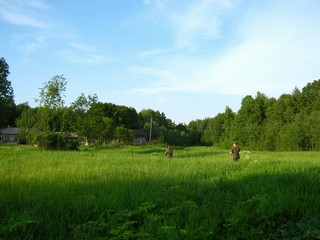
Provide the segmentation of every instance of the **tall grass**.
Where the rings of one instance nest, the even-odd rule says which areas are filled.
[[[233,162],[227,151],[205,147],[195,147],[174,149],[174,156],[171,160],[164,157],[164,149],[159,147],[131,147],[95,150],[87,149],[77,152],[42,151],[28,146],[0,146],[0,239],[294,239],[311,239],[320,237],[320,169],[319,152],[243,152],[239,162]]]

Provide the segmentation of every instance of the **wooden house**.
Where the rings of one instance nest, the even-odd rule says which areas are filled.
[[[146,144],[147,140],[147,136],[145,132],[141,129],[135,129],[134,131],[133,129],[134,137],[134,144],[137,145],[142,145]]]
[[[1,128],[0,131],[0,142],[7,143],[18,143],[19,141],[19,128],[13,127],[8,127],[6,128]]]

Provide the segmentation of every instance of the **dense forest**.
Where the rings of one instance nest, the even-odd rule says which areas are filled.
[[[138,113],[134,108],[110,103],[99,102],[97,95],[88,95],[82,94],[69,106],[65,106],[64,97],[67,81],[63,75],[57,75],[43,85],[39,92],[38,107],[32,108],[26,103],[14,104],[14,92],[8,79],[9,67],[4,58],[0,58],[0,126],[5,127],[9,125],[20,127],[20,141],[29,144],[37,144],[42,143],[49,138],[53,141],[65,141],[64,136],[76,135],[78,140],[94,145],[111,144],[128,144],[133,143],[133,129],[143,129],[147,135],[152,137],[149,141],[153,143],[163,143],[180,146],[199,145],[215,146],[225,148],[229,148],[232,141],[237,141],[243,149],[281,151],[320,150],[320,79],[309,83],[301,89],[294,88],[291,94],[283,94],[278,98],[269,98],[261,92],[257,92],[256,96],[247,95],[242,99],[241,106],[238,112],[234,112],[230,107],[226,106],[224,113],[219,113],[216,117],[192,121],[188,124],[177,124],[158,111],[150,109],[144,109]]]

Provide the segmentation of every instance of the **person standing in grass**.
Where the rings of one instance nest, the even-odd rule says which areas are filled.
[[[240,158],[240,148],[237,143],[238,142],[234,142],[230,151],[230,155],[232,155],[234,161],[238,161]]]
[[[165,154],[166,158],[171,158],[173,156],[173,152],[170,146],[168,145],[166,149]]]

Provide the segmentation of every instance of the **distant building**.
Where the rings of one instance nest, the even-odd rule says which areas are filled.
[[[1,128],[0,131],[0,142],[7,143],[18,143],[19,141],[19,128],[13,127],[8,127],[6,128]]]
[[[145,132],[141,129],[135,129],[134,131],[133,129],[134,137],[134,144],[137,145],[142,145],[146,144],[147,140],[147,136]]]

